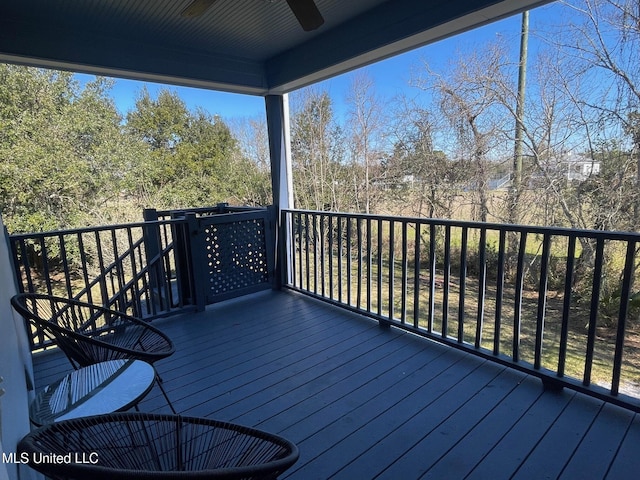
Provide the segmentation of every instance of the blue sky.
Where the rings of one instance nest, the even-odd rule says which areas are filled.
[[[435,68],[443,67],[461,51],[466,51],[493,40],[498,36],[513,46],[514,56],[518,53],[521,17],[518,15],[486,26],[389,59],[366,67],[367,74],[374,80],[377,94],[384,98],[391,98],[403,92],[412,92],[408,84],[414,71],[425,61]],[[245,95],[137,81],[117,79],[111,93],[120,112],[124,114],[134,107],[136,95],[145,85],[153,97],[162,88],[167,88],[178,93],[190,109],[200,107],[215,115],[219,115],[226,120],[264,115],[264,101],[262,97]],[[335,111],[340,115],[353,73],[348,73],[320,83],[317,87],[327,90],[334,102]],[[561,7],[557,3],[531,11],[530,20],[532,29],[553,19]],[[78,79],[82,82],[93,77],[79,74]],[[535,50],[535,37],[531,37],[530,50]]]

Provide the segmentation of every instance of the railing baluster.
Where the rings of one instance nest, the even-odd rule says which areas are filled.
[[[536,326],[534,358],[534,369],[540,369],[542,364],[543,344],[544,327],[547,297],[548,277],[548,268],[550,252],[551,239],[551,235],[545,234],[543,238],[543,245],[540,269],[540,274],[538,294],[538,305],[536,319]]]
[[[335,299],[334,290],[334,271],[333,262],[334,264],[333,252],[334,248],[333,243],[334,234],[333,227],[333,215],[330,214],[328,220],[328,231],[329,237],[328,241],[329,257],[329,289],[330,295],[328,296],[332,299]]]
[[[326,264],[325,260],[326,252],[325,243],[326,239],[324,221],[325,223],[325,215],[320,215],[319,219],[320,239],[320,259],[321,257],[320,266],[321,296],[325,297],[326,293],[326,282],[325,278],[326,272]]]
[[[338,251],[337,253],[338,257],[337,261],[338,261],[337,267],[338,271],[338,301],[342,303],[343,295],[343,274],[342,270],[343,248],[342,222],[342,217],[338,215],[337,220],[337,241]]]
[[[497,356],[500,352],[501,328],[502,307],[504,292],[505,260],[506,230],[501,229],[499,235],[499,242],[497,274],[496,302],[495,311],[494,337],[493,354]]]
[[[595,345],[597,322],[599,310],[600,297],[600,293],[602,282],[602,268],[604,252],[604,238],[598,237],[596,245],[596,252],[593,276],[593,283],[592,288],[590,314],[588,332],[583,384],[587,386],[591,384],[591,377]]]
[[[512,356],[515,362],[520,362],[520,352],[521,332],[522,314],[523,291],[524,283],[524,267],[526,250],[527,232],[521,232],[518,249],[517,264],[515,283],[514,316],[513,323]]]
[[[468,230],[466,226],[462,228],[461,241],[459,283],[460,283],[459,292],[458,321],[458,332],[457,339],[458,343],[464,343],[464,336],[466,293],[467,260]]]
[[[97,254],[99,263],[100,275],[100,279],[99,288],[100,286],[101,299],[100,304],[104,305],[108,298],[108,294],[106,285],[105,274],[105,269],[101,238],[100,237],[100,232],[96,230],[95,235]]]
[[[346,256],[346,279],[347,283],[346,287],[347,295],[347,304],[352,306],[352,290],[351,286],[352,282],[352,244],[351,240],[352,234],[352,220],[348,217],[345,218],[346,222],[346,234],[345,244]]]
[[[317,216],[314,212],[312,215],[312,239],[313,249],[312,247],[313,255],[313,291],[316,295],[318,292],[318,241],[317,234],[318,236],[317,223]]]
[[[576,236],[572,234],[569,238],[567,254],[564,293],[561,327],[558,365],[557,372],[558,376],[564,376],[566,362],[569,328],[569,319],[571,307],[575,257],[576,249]]]
[[[304,256],[305,260],[305,279],[306,281],[305,288],[310,291],[310,248],[309,244],[310,238],[310,230],[309,215],[307,212],[305,215],[305,242],[304,244],[305,252]]]
[[[115,238],[115,233],[114,229],[110,229],[111,237],[111,246],[112,258],[109,259],[110,266],[106,270],[109,274],[109,278],[111,285],[111,290],[109,293],[109,300],[120,291],[120,275],[118,272],[120,266],[118,265],[117,260],[118,256]],[[161,299],[162,284],[162,280],[158,271],[158,295]],[[119,304],[118,309],[122,308]],[[116,281],[118,284],[116,287]]]
[[[51,281],[51,276],[49,266],[49,261],[48,250],[46,246],[45,239],[42,235],[39,239],[40,243],[41,252],[43,267],[43,273],[45,280],[48,295],[53,295],[53,289]]]
[[[436,225],[431,222],[429,232],[429,287],[428,310],[428,316],[427,329],[429,333],[433,332],[434,327],[435,305],[436,268]]]
[[[394,308],[395,270],[395,223],[392,219],[389,223],[389,274],[388,297],[388,316],[389,320],[394,320]]]
[[[382,244],[383,234],[382,229],[383,223],[382,219],[378,219],[377,224],[377,267],[377,314],[382,317],[382,277],[383,279],[382,270]]]
[[[24,272],[27,282],[28,291],[30,292],[34,291],[34,285],[32,273],[32,269],[27,251],[26,240],[19,240],[20,246],[20,254],[23,260]],[[16,257],[16,268],[18,268],[18,261]],[[17,275],[17,278],[20,278],[20,275]],[[17,256],[17,250],[16,253]]]
[[[14,262],[14,273],[19,285],[21,293],[25,291],[24,285],[20,280],[24,277],[27,283],[27,292],[33,292],[34,290],[29,259],[27,254],[26,241],[25,239],[10,241]],[[25,320],[24,324],[28,334],[29,345],[32,350],[43,344],[45,340],[44,335],[40,329],[32,328],[31,323]]]
[[[421,227],[421,222],[416,222],[415,227],[414,261],[414,287],[413,310],[413,324],[414,328],[419,328],[420,304],[420,277],[421,271],[420,264],[421,260],[420,255],[420,249],[421,239],[420,235]]]
[[[478,307],[476,324],[475,347],[476,349],[481,348],[484,319],[486,284],[487,269],[486,260],[486,228],[482,227],[480,230],[479,253],[479,270],[478,303]]]
[[[72,288],[71,283],[69,266],[65,238],[63,234],[58,235],[58,239],[60,251],[60,260],[62,261],[62,265],[64,274],[65,286],[67,293],[67,297],[72,297]]]
[[[159,291],[158,293],[161,297],[162,309],[166,311],[170,310],[171,306],[172,289],[171,280],[171,272],[172,270],[169,255],[163,255],[159,264],[162,268],[161,272],[161,278],[163,291]],[[160,239],[161,245],[161,251],[164,251],[166,246],[169,242],[169,234],[166,224],[161,224],[161,231]],[[126,268],[125,263],[125,259],[123,256],[120,262],[121,269],[120,274],[123,284],[126,284],[124,269]],[[120,255],[116,253],[115,258],[120,258]]]
[[[620,301],[617,330],[616,335],[611,392],[612,395],[618,395],[620,383],[627,318],[631,290],[633,282],[634,269],[635,267],[634,262],[636,242],[628,242],[627,246]]]
[[[147,269],[146,274],[141,277],[145,294],[145,303],[147,312],[153,312],[153,299],[149,292],[151,291],[151,287],[152,283],[150,279],[151,272]],[[138,251],[139,252],[138,259],[141,265],[145,265],[144,261],[145,255],[141,247]]]
[[[402,235],[402,269],[401,276],[401,312],[400,317],[401,319],[401,323],[406,323],[407,301],[407,268],[408,258],[407,235],[407,222],[403,220],[401,229]]]
[[[175,282],[175,289],[170,288],[170,307],[183,307],[185,298],[192,296],[193,288],[191,280],[192,276],[192,267],[188,261],[183,261],[184,253],[176,251],[180,247],[172,248],[172,254],[174,265],[174,274],[166,271],[167,276]],[[178,225],[171,225],[171,245],[187,245],[185,235],[185,230]],[[131,267],[134,274],[134,278],[139,278],[139,274],[137,270],[132,232],[130,228],[128,231]],[[140,290],[139,283],[136,281],[133,287],[133,293],[135,297],[135,308],[141,311],[141,296],[145,292]],[[284,259],[287,255],[283,248],[277,252],[278,257],[283,256],[283,266],[287,263]],[[281,280],[282,270],[278,273],[280,276],[277,281]]]
[[[362,232],[362,226],[361,219],[357,217],[356,222],[357,248],[357,295],[356,306],[358,309],[362,308],[362,279],[363,271]]]
[[[372,312],[372,280],[373,276],[372,267],[372,231],[371,233],[372,223],[371,218],[367,218],[366,227],[367,235],[366,233],[367,268],[367,301],[366,308],[367,312]]]
[[[160,228],[160,237],[161,249],[164,250],[164,247],[170,243],[169,236],[169,232],[166,224],[162,224]],[[170,259],[168,256],[164,256],[163,265],[164,263],[165,280],[171,277],[171,273],[172,269]],[[167,289],[167,303],[170,304],[170,300],[171,290],[170,285],[166,285],[170,288]],[[123,259],[123,268],[124,266],[124,257]],[[118,255],[115,256],[118,258]]]
[[[125,299],[120,298],[118,301],[119,311],[126,311],[126,296],[126,292],[123,292],[124,279],[123,264],[119,257],[119,252],[116,234],[116,229],[111,229],[111,240],[113,247],[113,254],[114,260],[112,268],[115,270],[115,275],[117,282],[117,290],[115,287],[113,294],[119,296],[124,293]],[[162,303],[163,300],[161,292],[164,287],[164,278],[162,282],[159,286],[159,290],[158,294]]]
[[[134,279],[139,278],[138,275],[137,263],[135,257],[135,251],[132,233],[132,229],[127,229],[127,236],[128,250],[130,258],[130,262],[132,273]],[[140,305],[140,292],[137,281],[132,284],[132,289],[133,315],[142,316]],[[178,283],[177,288],[179,293],[181,291],[180,278],[178,274],[177,278]]]
[[[451,257],[451,226],[447,224],[445,227],[444,253],[443,280],[443,307],[442,330],[442,337],[447,339],[448,333],[449,307],[449,295],[450,275],[451,267],[450,269]]]
[[[83,289],[86,293],[88,303],[93,303],[93,293],[91,289],[88,271],[87,258],[84,243],[83,234],[80,232],[77,233],[77,238],[82,268],[82,274],[84,282],[84,289]]]
[[[302,261],[303,257],[302,220],[302,212],[296,215],[297,218],[298,244],[297,252],[298,251],[297,255],[299,261],[297,262],[298,266],[298,287],[303,289],[303,272]],[[294,258],[296,257],[296,254],[294,250]],[[296,263],[294,259],[294,265]]]

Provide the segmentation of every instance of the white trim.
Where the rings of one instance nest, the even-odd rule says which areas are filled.
[[[11,453],[16,451],[17,444],[22,437],[28,433],[30,428],[28,412],[29,398],[34,393],[27,391],[27,376],[31,384],[33,377],[31,359],[31,354],[23,319],[14,312],[10,304],[10,299],[17,291],[10,258],[9,245],[5,229],[0,215],[0,286],[0,342],[0,374],[4,379],[2,387],[6,392],[0,399],[2,406],[0,410],[0,436],[4,453]],[[19,479],[18,464],[4,464],[9,480]]]

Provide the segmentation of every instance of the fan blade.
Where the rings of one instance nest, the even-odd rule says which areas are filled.
[[[324,20],[320,12],[314,2],[314,0],[287,0],[288,5],[305,31],[311,31],[316,29],[324,23]]]
[[[200,16],[205,13],[205,11],[211,7],[216,0],[193,0],[180,14],[181,16],[187,18],[195,18]]]

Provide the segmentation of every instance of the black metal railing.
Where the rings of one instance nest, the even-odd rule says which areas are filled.
[[[272,288],[275,284],[275,228],[276,216],[272,207],[260,207],[230,206],[224,202],[212,207],[160,211],[152,210],[145,211],[145,218],[153,220],[169,218],[182,221],[183,240],[179,240],[176,244],[178,266],[188,264],[193,266],[188,269],[177,268],[178,278],[182,278],[185,283],[189,283],[188,277],[196,278],[190,291],[194,302],[200,309],[209,304],[265,289]]]
[[[145,222],[40,233],[11,235],[10,240],[16,276],[20,291],[62,296],[101,305],[147,319],[179,313],[186,308],[203,309],[207,304],[274,286],[274,216],[271,208],[230,207],[224,203],[214,207],[171,211],[144,210]],[[35,329],[30,329],[31,348],[36,349],[48,346],[51,342]]]
[[[77,299],[101,305],[148,319],[169,314],[182,309],[186,304],[175,284],[176,262],[174,256],[174,221],[162,221],[127,224],[38,233],[11,235],[10,239],[16,276],[20,291],[42,293]],[[40,348],[48,345],[48,340],[33,330],[32,335],[32,348]]]
[[[507,225],[483,223],[294,210],[285,210],[281,220],[282,236],[281,255],[289,262],[283,285],[376,319],[384,326],[395,326],[538,376],[548,387],[568,387],[640,411],[640,293],[634,285],[634,278],[640,265],[640,234]]]

